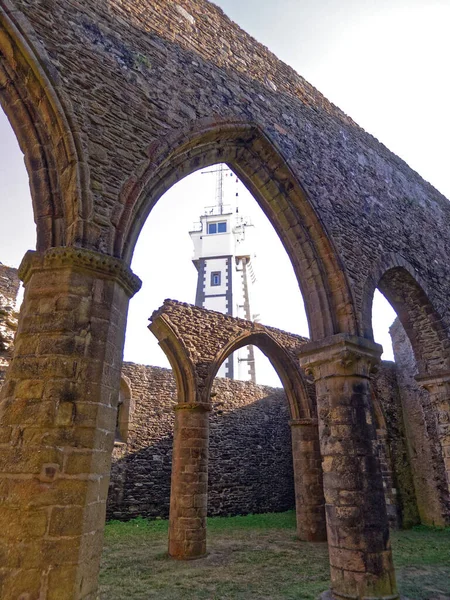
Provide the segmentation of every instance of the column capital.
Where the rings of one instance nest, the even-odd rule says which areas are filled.
[[[298,354],[300,365],[305,371],[307,375],[312,375],[316,380],[339,376],[357,376],[369,378],[371,374],[376,372],[383,351],[382,346],[370,340],[356,336],[340,333],[318,341],[310,342],[302,346]]]
[[[103,278],[115,280],[121,285],[131,298],[141,287],[141,280],[135,275],[124,261],[105,254],[83,248],[71,247],[55,247],[43,252],[27,251],[21,263],[18,273],[21,280],[26,284],[34,272],[39,271],[62,269],[69,267],[82,271],[89,271]]]

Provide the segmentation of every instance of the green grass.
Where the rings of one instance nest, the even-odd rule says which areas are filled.
[[[407,531],[393,532],[392,541],[399,588],[405,596],[414,600],[450,600],[450,528],[444,529],[431,528],[420,526]]]
[[[208,519],[208,557],[195,561],[174,561],[167,556],[167,521],[138,519],[125,523],[115,521],[107,524],[101,576],[100,600],[315,600],[318,594],[329,587],[328,557],[326,544],[309,544],[298,541],[295,535],[295,513],[284,513]],[[394,557],[400,589],[403,595],[412,600],[450,600],[450,529],[440,530],[421,527],[412,530],[393,533]]]

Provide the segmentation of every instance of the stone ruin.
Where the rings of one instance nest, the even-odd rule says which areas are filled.
[[[127,307],[141,283],[129,268],[136,240],[152,207],[170,186],[199,168],[225,162],[237,173],[269,218],[288,252],[303,295],[312,339],[295,352],[307,380],[314,380],[316,425],[310,422],[311,438],[294,445],[294,462],[307,463],[319,439],[332,594],[335,599],[398,598],[391,554],[372,376],[378,365],[381,349],[373,340],[371,317],[373,293],[377,287],[395,308],[414,355],[416,376],[407,380],[405,432],[421,424],[422,434],[413,436],[417,453],[423,445],[432,463],[431,474],[422,472],[422,491],[433,494],[433,512],[447,523],[450,470],[449,382],[450,208],[448,200],[299,76],[205,0],[107,0],[64,2],[53,0],[0,0],[0,102],[14,129],[27,163],[37,234],[36,251],[26,253],[18,273],[25,287],[12,356],[0,399],[1,597],[7,600],[38,599],[92,600],[96,597],[110,467],[116,429]],[[182,500],[195,516],[204,505],[206,415],[210,408],[208,368],[196,362],[187,343],[184,358],[163,326],[157,335],[172,355],[179,396],[175,414],[174,465],[182,466],[195,439],[203,450],[189,453],[196,493]],[[178,557],[191,558],[203,550],[203,522],[194,516],[183,531],[183,512],[174,498],[171,516],[171,549]],[[173,498],[183,495],[182,469],[172,469]],[[417,384],[421,389],[424,412],[413,398]],[[421,457],[411,456],[411,466],[418,465]]]

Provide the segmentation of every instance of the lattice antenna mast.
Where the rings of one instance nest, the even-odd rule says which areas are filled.
[[[222,215],[223,213],[223,204],[224,206],[223,197],[223,180],[224,170],[223,165],[220,165],[219,169],[217,169],[216,176],[216,204],[219,210],[219,214]]]
[[[217,169],[213,170],[206,171],[202,171],[201,174],[207,174],[216,173],[216,205],[218,209],[218,214],[222,215],[224,208],[224,174],[228,172],[232,173],[230,169],[226,165],[220,164]]]

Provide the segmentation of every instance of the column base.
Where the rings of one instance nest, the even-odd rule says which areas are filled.
[[[192,561],[199,560],[205,558],[209,555],[209,552],[206,552],[202,554],[197,556],[173,556],[169,553],[167,554],[170,559],[178,561]]]
[[[327,590],[321,594],[318,598],[318,600],[407,600],[406,598],[398,595],[398,594],[386,596],[364,597],[361,599],[357,596],[344,594],[340,594],[336,593],[331,590]]]

